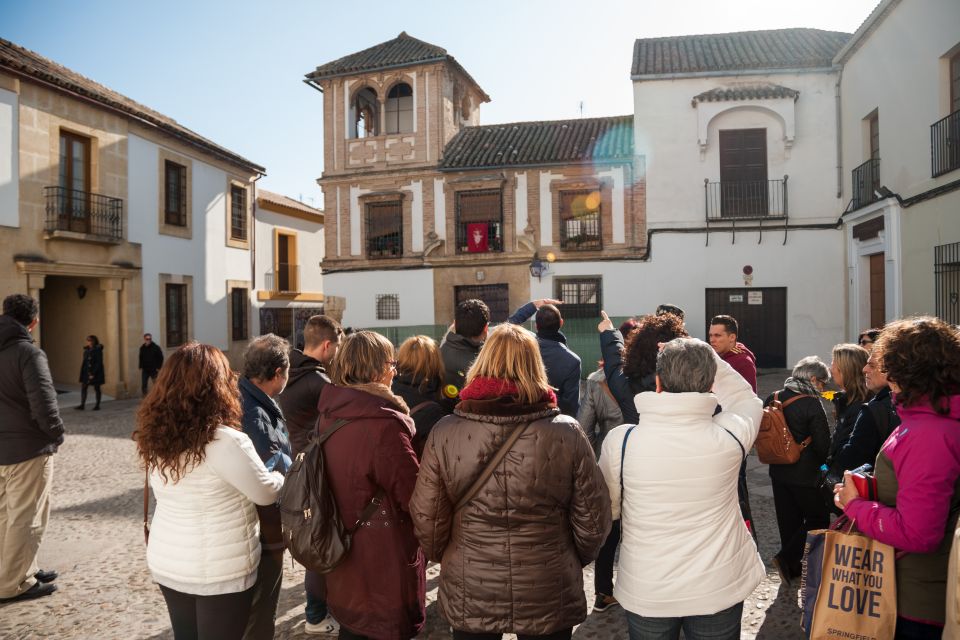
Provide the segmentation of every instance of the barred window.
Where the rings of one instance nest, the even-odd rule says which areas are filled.
[[[960,243],[952,243],[934,247],[935,262],[934,267],[936,298],[936,313],[938,317],[951,324],[960,324]]]
[[[244,187],[237,185],[231,185],[230,193],[231,219],[231,228],[230,235],[231,239],[243,241],[247,241],[246,190]]]
[[[367,253],[369,258],[398,257],[402,256],[403,250],[402,225],[402,204],[400,200],[384,202],[371,202],[366,205]]]
[[[563,302],[562,313],[565,318],[598,318],[602,307],[602,279],[598,277],[593,278],[555,278],[555,297]]]
[[[376,299],[376,320],[400,320],[399,294],[377,294]]]
[[[231,290],[231,332],[232,340],[237,341],[247,340],[249,338],[248,321],[248,289],[244,288],[235,288]]]
[[[166,159],[164,167],[165,175],[164,211],[166,224],[180,226],[186,226],[187,222],[186,191],[186,167]]]
[[[597,190],[560,191],[560,240],[561,248],[568,250],[577,250],[600,249],[602,245],[601,232],[601,193]]]
[[[456,207],[457,225],[457,253],[503,252],[503,221],[501,189],[484,189],[486,190],[463,191],[457,193]]]
[[[168,348],[177,347],[185,343],[187,339],[187,284],[165,284],[166,344]]]

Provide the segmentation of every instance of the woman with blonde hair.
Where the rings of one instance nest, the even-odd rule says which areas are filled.
[[[423,448],[430,431],[436,422],[450,412],[441,402],[441,388],[445,375],[443,363],[437,343],[427,335],[416,335],[408,338],[400,345],[397,356],[397,372],[392,384],[392,391],[407,403],[416,428],[413,445],[418,457],[422,457]]]
[[[134,438],[141,461],[147,469],[157,502],[147,548],[147,564],[166,601],[175,638],[233,639],[242,637],[248,621],[261,552],[256,505],[270,505],[277,501],[284,477],[266,470],[249,437],[241,430],[241,406],[237,379],[223,353],[212,346],[191,342],[176,350],[164,364],[157,381],[139,408]]]
[[[573,627],[587,617],[581,569],[595,558],[610,528],[610,499],[590,445],[575,419],[560,414],[555,394],[549,386],[535,335],[518,325],[504,324],[493,329],[468,373],[454,415],[439,421],[429,436],[410,509],[418,537],[428,558],[441,563],[438,605],[441,613],[454,629],[454,640],[497,638],[503,633],[517,633],[519,638],[570,639]]]
[[[415,430],[406,402],[390,390],[397,369],[392,344],[382,335],[369,331],[359,331],[346,337],[335,356],[331,379],[319,398],[318,435],[330,434],[323,447],[327,478],[343,523],[353,532],[351,548],[344,560],[326,576],[327,603],[330,613],[340,624],[340,638],[375,638],[379,640],[405,640],[417,636],[425,621],[425,560],[413,532],[408,506],[420,466],[411,443]]]
[[[863,370],[869,357],[867,350],[857,344],[847,343],[835,345],[832,351],[832,360],[830,366],[830,372],[834,382],[842,390],[833,397],[834,412],[836,421],[825,465],[828,469],[822,488],[827,504],[834,510],[832,494],[833,485],[841,480],[844,470],[837,459],[838,454],[851,437],[854,425],[861,412],[867,412],[866,404],[873,395],[867,388]]]

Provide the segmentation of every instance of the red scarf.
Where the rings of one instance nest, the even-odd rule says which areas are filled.
[[[478,400],[492,399],[505,396],[519,397],[519,389],[513,381],[503,379],[487,377],[476,377],[460,391],[460,399]],[[548,387],[540,398],[540,402],[556,404],[558,400],[553,390]]]

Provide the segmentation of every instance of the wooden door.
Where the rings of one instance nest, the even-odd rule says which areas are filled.
[[[89,155],[90,143],[89,139],[66,132],[60,132],[60,157],[59,186],[63,189],[59,212],[59,229],[88,234],[90,225],[89,205],[90,159]]]
[[[490,313],[490,323],[505,322],[510,314],[508,284],[493,284],[491,285],[467,285],[455,287],[455,305],[467,299],[480,299],[488,306]]]
[[[756,356],[758,368],[786,368],[786,310],[787,290],[784,286],[774,288],[750,288],[706,289],[706,335],[709,330],[709,320],[716,315],[729,315],[737,319],[740,329],[738,340],[749,348]]]
[[[869,256],[869,274],[870,282],[869,287],[870,319],[871,327],[880,328],[884,326],[885,322],[885,253],[877,253]]]
[[[722,217],[739,217],[764,216],[768,213],[766,129],[751,129],[723,130],[719,131],[720,152],[721,212]]]

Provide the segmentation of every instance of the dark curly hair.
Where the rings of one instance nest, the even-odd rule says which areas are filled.
[[[936,317],[924,316],[897,321],[886,325],[874,346],[874,350],[889,381],[894,383],[901,389],[897,396],[897,403],[905,406],[918,405],[928,403],[937,413],[948,414],[950,409],[949,396],[960,393],[960,335],[953,326]]]
[[[206,445],[213,440],[217,427],[221,425],[239,429],[242,415],[237,377],[223,353],[213,346],[191,342],[177,349],[164,363],[156,383],[142,403],[137,414],[137,428],[133,434],[141,460],[147,468],[155,467],[166,482],[170,478],[176,483],[191,467],[203,461]]]
[[[639,381],[656,371],[656,364],[659,351],[658,343],[665,343],[677,338],[690,336],[685,330],[683,320],[672,313],[660,315],[647,315],[637,318],[638,328],[631,332],[625,342],[623,362],[623,373],[632,380]]]

